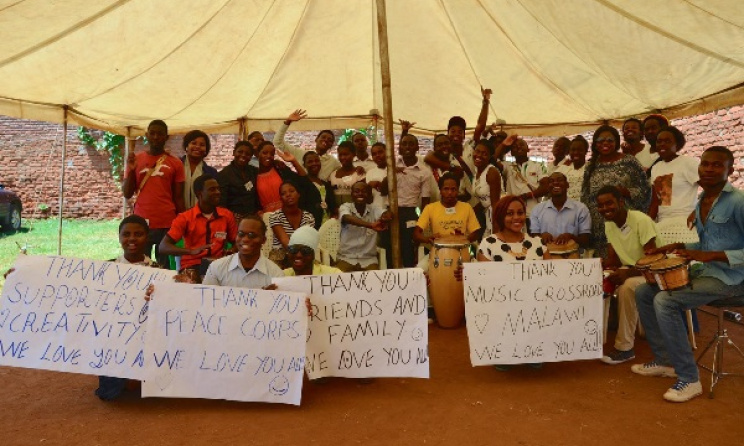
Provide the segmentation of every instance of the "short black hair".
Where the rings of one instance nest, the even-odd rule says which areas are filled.
[[[241,141],[237,141],[235,145],[233,150],[233,154],[234,154],[236,150],[240,147],[244,146],[247,147],[253,152],[254,148],[252,144],[249,141],[245,140],[239,140]]]
[[[481,139],[475,144],[474,149],[478,147],[477,146],[481,145],[485,147],[486,147],[489,152],[490,156],[493,156],[495,149],[493,142],[489,139]]]
[[[243,220],[250,220],[257,221],[259,222],[261,226],[262,234],[266,234],[268,228],[265,221],[264,221],[262,217],[261,217],[256,214],[250,214],[248,215],[244,215],[238,223],[238,227]]]
[[[733,167],[734,163],[734,156],[731,150],[724,146],[711,146],[702,153],[710,152],[721,153],[725,155],[729,163],[729,167]]]
[[[571,142],[579,142],[583,144],[587,153],[589,150],[589,144],[585,137],[581,135],[577,135]]]
[[[318,155],[316,151],[312,150],[307,150],[303,155],[303,166],[306,162],[306,160],[308,156],[313,155]]]
[[[459,189],[460,182],[460,179],[452,173],[451,172],[447,172],[440,177],[438,181],[438,186],[440,189],[444,186],[443,185],[446,180],[454,180],[456,184],[456,185]]]
[[[164,128],[166,132],[167,135],[168,131],[168,127],[166,123],[162,120],[159,119],[151,121],[148,125],[148,129],[153,126],[158,126]]]
[[[204,188],[204,184],[209,180],[216,180],[215,177],[209,174],[203,174],[195,179],[193,182],[193,188],[194,194],[198,194],[202,192]]]
[[[595,196],[597,199],[600,195],[609,194],[613,195],[616,199],[620,200],[624,199],[620,191],[616,186],[610,185],[606,185],[599,189]]]
[[[211,149],[211,144],[209,136],[204,132],[200,130],[193,130],[184,135],[182,146],[184,150],[186,149],[191,142],[200,137],[204,138],[206,145],[206,151],[205,156],[208,155]]]
[[[137,224],[141,226],[145,229],[145,232],[149,232],[149,226],[146,219],[138,215],[132,214],[122,219],[120,223],[118,228],[118,232],[121,233],[123,226],[127,224]]]
[[[346,140],[338,144],[337,149],[337,153],[342,149],[346,149],[352,151],[350,152],[355,153],[356,149],[356,148],[350,140]]]
[[[386,147],[385,143],[381,142],[376,142],[370,147],[373,148],[379,146],[380,146],[384,149],[386,149]]]
[[[669,126],[669,119],[664,116],[660,114],[650,114],[643,119],[643,124],[645,127],[645,123],[650,120],[654,120],[658,123],[660,128],[664,128]]]
[[[452,127],[457,126],[461,127],[464,131],[466,128],[466,123],[465,119],[460,116],[454,116],[449,119],[447,129],[448,130]]]
[[[681,150],[685,146],[686,142],[686,138],[681,130],[674,126],[669,126],[662,128],[659,132],[660,135],[663,132],[667,132],[671,133],[675,141],[675,144],[677,151]],[[657,136],[658,139],[658,133]]]
[[[624,129],[625,125],[630,122],[634,122],[638,124],[640,130],[642,134],[644,126],[643,123],[640,119],[633,117],[626,119],[623,123],[620,129]]]
[[[316,141],[322,134],[326,133],[330,134],[334,139],[335,142],[335,135],[332,130],[324,129],[326,130],[321,130],[316,137]]]

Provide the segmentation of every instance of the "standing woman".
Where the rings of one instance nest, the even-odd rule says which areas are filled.
[[[282,202],[279,190],[283,182],[288,181],[292,181],[298,184],[307,181],[306,176],[306,171],[297,159],[289,152],[277,152],[272,142],[265,141],[260,143],[256,149],[259,165],[256,188],[260,206],[263,212],[274,212],[282,208]],[[297,174],[282,164],[279,169],[275,163],[275,158],[277,154],[285,162],[292,163],[297,172]]]
[[[309,187],[301,193],[305,198],[304,199],[308,206],[308,211],[313,214],[315,221],[315,228],[317,229],[330,218],[338,218],[338,212],[332,187],[329,181],[324,181],[319,178],[319,173],[321,169],[321,160],[318,154],[314,151],[307,151],[303,157],[303,164],[307,172],[307,179],[311,182],[313,187]]]
[[[476,170],[474,178],[472,193],[479,201],[474,208],[476,214],[482,227],[485,228],[484,236],[490,235],[493,230],[492,220],[494,207],[500,198],[502,181],[501,176],[497,168],[490,163],[494,148],[490,141],[486,140],[482,140],[477,143],[473,152],[473,159]]]
[[[185,209],[190,209],[196,204],[197,200],[193,188],[193,181],[200,176],[204,174],[216,177],[217,173],[216,169],[208,165],[204,162],[204,158],[209,154],[211,147],[210,139],[206,133],[200,130],[193,130],[184,135],[182,146],[185,152],[185,156],[180,159],[183,163],[185,176],[184,191],[184,197]]]
[[[299,204],[301,196],[297,186],[291,182],[283,182],[279,189],[281,203],[281,207],[272,213],[269,219],[269,224],[274,234],[274,239],[269,258],[280,266],[285,268],[286,260],[286,250],[288,246],[290,237],[299,227],[304,226],[314,227],[315,221],[312,214],[300,208]]]
[[[243,217],[257,213],[260,208],[256,192],[256,182],[258,170],[250,164],[252,157],[252,145],[247,141],[237,141],[233,151],[233,161],[219,172],[216,178],[220,186],[220,206],[227,208],[233,213],[238,224]]]
[[[641,165],[634,156],[623,154],[620,150],[620,138],[619,133],[615,128],[608,125],[602,125],[594,133],[591,146],[592,156],[586,168],[582,186],[582,202],[589,208],[592,220],[592,246],[596,249],[595,257],[606,257],[607,240],[604,228],[604,219],[599,213],[596,201],[596,194],[603,187],[609,185],[616,186],[623,195],[625,203],[629,208],[643,212],[647,212],[650,199],[650,187],[645,173]]]
[[[335,197],[335,201],[339,208],[342,204],[352,202],[351,189],[356,182],[365,180],[365,173],[360,173],[354,165],[355,149],[354,145],[349,141],[344,141],[338,145],[337,152],[338,160],[342,165],[332,173],[329,179],[332,186]]]
[[[569,164],[562,164],[555,169],[555,171],[564,174],[569,184],[567,195],[570,199],[581,201],[582,197],[582,186],[586,163],[586,158],[589,148],[589,144],[583,136],[577,135],[571,142],[569,149]]]
[[[686,143],[685,135],[677,128],[672,125],[658,132],[656,139],[656,148],[660,159],[651,167],[650,174],[652,194],[649,216],[657,222],[657,230],[661,240],[661,245],[676,243],[696,243],[700,241],[696,230],[689,227],[687,223],[688,216],[693,213],[697,202],[697,197],[699,176],[698,172],[699,160],[688,156],[678,155],[678,151],[682,149]]]

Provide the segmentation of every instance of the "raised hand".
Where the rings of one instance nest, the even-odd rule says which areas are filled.
[[[307,113],[306,110],[298,109],[297,109],[287,117],[286,121],[293,122],[295,122],[303,119],[307,117]]]
[[[490,97],[492,93],[492,90],[490,89],[484,89],[481,85],[481,93],[484,101],[490,101]]]
[[[507,146],[511,146],[519,137],[519,135],[515,134],[511,134],[504,140],[503,145]]]
[[[399,123],[401,127],[402,133],[406,133],[417,123],[408,121],[407,120],[399,119]]]
[[[296,161],[296,157],[289,152],[287,151],[282,151],[278,149],[276,149],[276,155],[281,159],[286,162],[290,163],[294,163]]]

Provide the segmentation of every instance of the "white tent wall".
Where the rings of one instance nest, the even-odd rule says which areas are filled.
[[[2,0],[0,10],[0,113],[14,117],[62,122],[62,104],[70,107],[70,122],[126,133],[127,126],[138,135],[151,119],[164,118],[176,132],[200,127],[211,132],[237,132],[240,117],[250,130],[275,130],[292,108],[305,107],[312,117],[293,126],[297,130],[362,127],[383,111],[380,85],[374,0],[195,0],[163,1]],[[525,135],[578,133],[600,121],[662,110],[674,117],[744,103],[744,11],[739,0],[519,0],[394,0],[387,5],[394,118],[414,119],[421,134],[443,129],[449,116],[461,113],[472,127],[476,121],[481,85],[495,90],[490,117],[502,119]]]

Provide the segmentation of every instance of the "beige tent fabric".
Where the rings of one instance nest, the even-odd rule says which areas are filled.
[[[373,0],[37,0],[0,0],[0,114],[23,118],[62,122],[62,105],[69,106],[71,122],[138,135],[151,119],[165,119],[175,132],[198,128],[215,132],[235,132],[242,117],[250,130],[274,130],[294,108],[306,108],[311,118],[292,125],[295,130],[367,126],[382,109],[375,4]],[[744,102],[744,10],[741,0],[387,0],[394,117],[416,121],[419,133],[442,130],[451,114],[463,115],[472,127],[480,107],[480,85],[494,89],[489,120],[504,119],[508,127],[532,135],[577,133],[602,120],[614,120],[661,110],[675,117]]]

